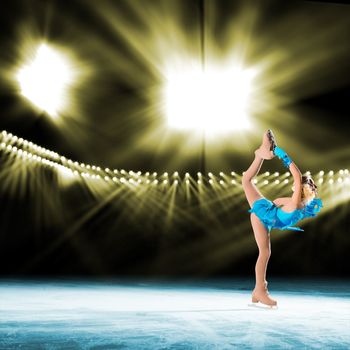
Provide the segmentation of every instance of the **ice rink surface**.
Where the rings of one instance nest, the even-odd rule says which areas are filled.
[[[125,280],[95,281],[69,280],[54,281],[4,280],[0,281],[0,349],[153,349],[285,349],[350,349],[350,280],[321,280],[269,279],[270,295],[278,301],[278,309],[270,309],[251,306],[251,290],[254,286],[254,281],[246,279],[235,279],[196,281]]]

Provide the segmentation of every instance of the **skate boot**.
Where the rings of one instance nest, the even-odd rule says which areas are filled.
[[[255,151],[256,155],[257,155],[263,159],[271,159],[275,157],[275,155],[273,152],[273,150],[276,146],[275,138],[274,137],[271,130],[269,130],[265,132],[263,136],[263,140],[261,146]]]
[[[271,129],[268,129],[267,131],[267,135],[269,139],[271,145],[270,150],[273,152],[275,148],[277,145],[276,140],[273,133]]]
[[[267,288],[268,282],[266,281],[264,281],[264,287],[267,293],[268,293],[268,289]]]
[[[253,303],[257,303],[259,302],[270,307],[277,306],[277,301],[271,298],[267,290],[267,287],[263,287],[262,289],[254,289],[253,293],[252,294],[252,301]]]

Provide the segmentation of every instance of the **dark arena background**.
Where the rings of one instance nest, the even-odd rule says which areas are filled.
[[[349,211],[350,189],[350,4],[345,1],[123,0],[14,0],[1,2],[0,67],[0,349],[350,349],[350,220]],[[324,205],[317,217],[297,223],[305,231],[271,230],[271,257],[266,271],[270,294],[278,301],[278,309],[251,304],[251,294],[255,284],[255,265],[258,253],[242,183],[242,174],[249,166],[267,128],[273,130],[279,146],[286,150],[303,174],[312,174]],[[293,177],[276,156],[264,162],[254,182],[264,196],[271,200],[292,195]]]

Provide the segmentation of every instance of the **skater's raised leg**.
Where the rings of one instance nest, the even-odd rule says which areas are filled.
[[[242,179],[242,185],[248,202],[251,208],[255,201],[261,198],[263,198],[263,196],[257,188],[253,182],[254,177],[257,175],[263,163],[263,159],[257,153],[257,151],[255,151],[255,157],[249,168],[244,172]]]
[[[264,159],[271,159],[275,156],[271,150],[274,143],[274,139],[271,131],[268,131],[264,133],[262,143],[260,147],[255,151],[255,157],[249,168],[244,172],[242,179],[242,183],[244,191],[250,207],[252,207],[253,203],[258,199],[263,198],[263,196],[256,187],[252,181],[254,177],[258,174],[261,167],[263,163]]]
[[[254,234],[259,250],[259,255],[257,260],[255,269],[256,279],[256,285],[252,295],[252,301],[255,302],[261,301],[260,302],[273,307],[277,302],[269,297],[267,289],[266,273],[268,261],[271,254],[270,235],[268,231],[255,214],[251,213],[251,221]],[[243,173],[242,182],[243,188],[250,207],[252,207],[254,202],[260,198],[264,198],[252,181],[254,177],[258,174],[263,163],[264,159],[271,159],[275,156],[272,151],[276,145],[274,137],[271,131],[269,130],[264,133],[262,144],[255,152],[255,157],[249,168]]]

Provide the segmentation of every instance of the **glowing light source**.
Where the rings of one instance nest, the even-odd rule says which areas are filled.
[[[248,107],[252,91],[252,82],[256,74],[255,69],[245,69],[239,66],[232,68],[221,68],[209,66],[203,71],[201,65],[191,64],[169,70],[166,75],[166,82],[164,91],[165,111],[169,126],[180,129],[199,129],[211,132],[247,129],[250,125],[248,116],[249,112]]]
[[[127,171],[121,169],[120,173],[126,174],[127,179],[121,176],[120,180],[116,177],[112,177],[105,174],[100,174],[85,172],[81,172],[82,168],[98,171],[102,171],[100,166],[86,164],[71,160],[54,152],[12,135],[1,131],[0,135],[5,136],[4,141],[0,143],[0,148],[5,156],[10,156],[18,159],[22,162],[35,163],[35,167],[40,164],[51,167],[57,170],[58,177],[60,184],[67,185],[77,180],[86,179],[85,183],[87,185],[92,182],[86,180],[89,179],[110,181],[124,183],[130,188],[129,184],[138,185],[142,183],[148,184],[152,181],[148,179],[144,181],[140,178],[141,172]],[[320,174],[325,174],[325,171],[320,171],[317,179],[318,184],[327,183],[331,185],[336,184],[337,189],[347,189],[350,182],[349,172],[348,169],[342,169],[336,172],[343,176],[328,178],[323,178]],[[270,181],[266,179],[261,181],[257,178],[253,179],[253,183],[257,184],[258,182],[264,185],[273,184],[287,184],[291,181],[286,178],[280,180],[276,178],[280,173],[276,172],[272,174],[276,177]],[[225,181],[214,176],[213,173],[209,172],[209,184],[213,186],[214,182],[218,181],[218,183],[226,187]],[[155,178],[153,184],[161,183],[165,185],[170,184],[169,173],[164,171],[163,175],[165,179],[158,181]],[[206,183],[201,172],[197,172],[198,177],[196,182],[199,186]],[[192,181],[190,173],[185,172],[185,182],[188,186]],[[103,168],[109,174],[119,173],[118,169],[112,171],[108,168]],[[227,183],[236,184],[235,180],[231,178]],[[29,146],[28,150],[21,148],[23,145]],[[334,175],[335,171],[332,170],[327,173]],[[219,172],[220,176],[225,177],[224,172]],[[176,179],[173,183],[176,185],[180,182]],[[55,156],[54,160],[48,159],[48,157]],[[151,172],[145,172],[146,178]],[[178,176],[178,171],[173,174]],[[157,176],[156,171],[152,175]],[[263,175],[271,174],[267,172]],[[285,175],[289,175],[288,171]]]
[[[59,111],[63,109],[67,103],[67,87],[73,82],[74,76],[71,63],[65,56],[55,49],[45,44],[41,44],[38,48],[34,57],[31,61],[27,62],[23,67],[18,70],[16,77],[19,84],[21,93],[36,106],[40,109],[46,111],[51,117],[57,117]]]
[[[72,183],[75,179],[76,174],[70,169],[62,165],[58,165],[57,168],[59,171],[58,173],[59,177],[59,181],[61,185],[66,186]]]

